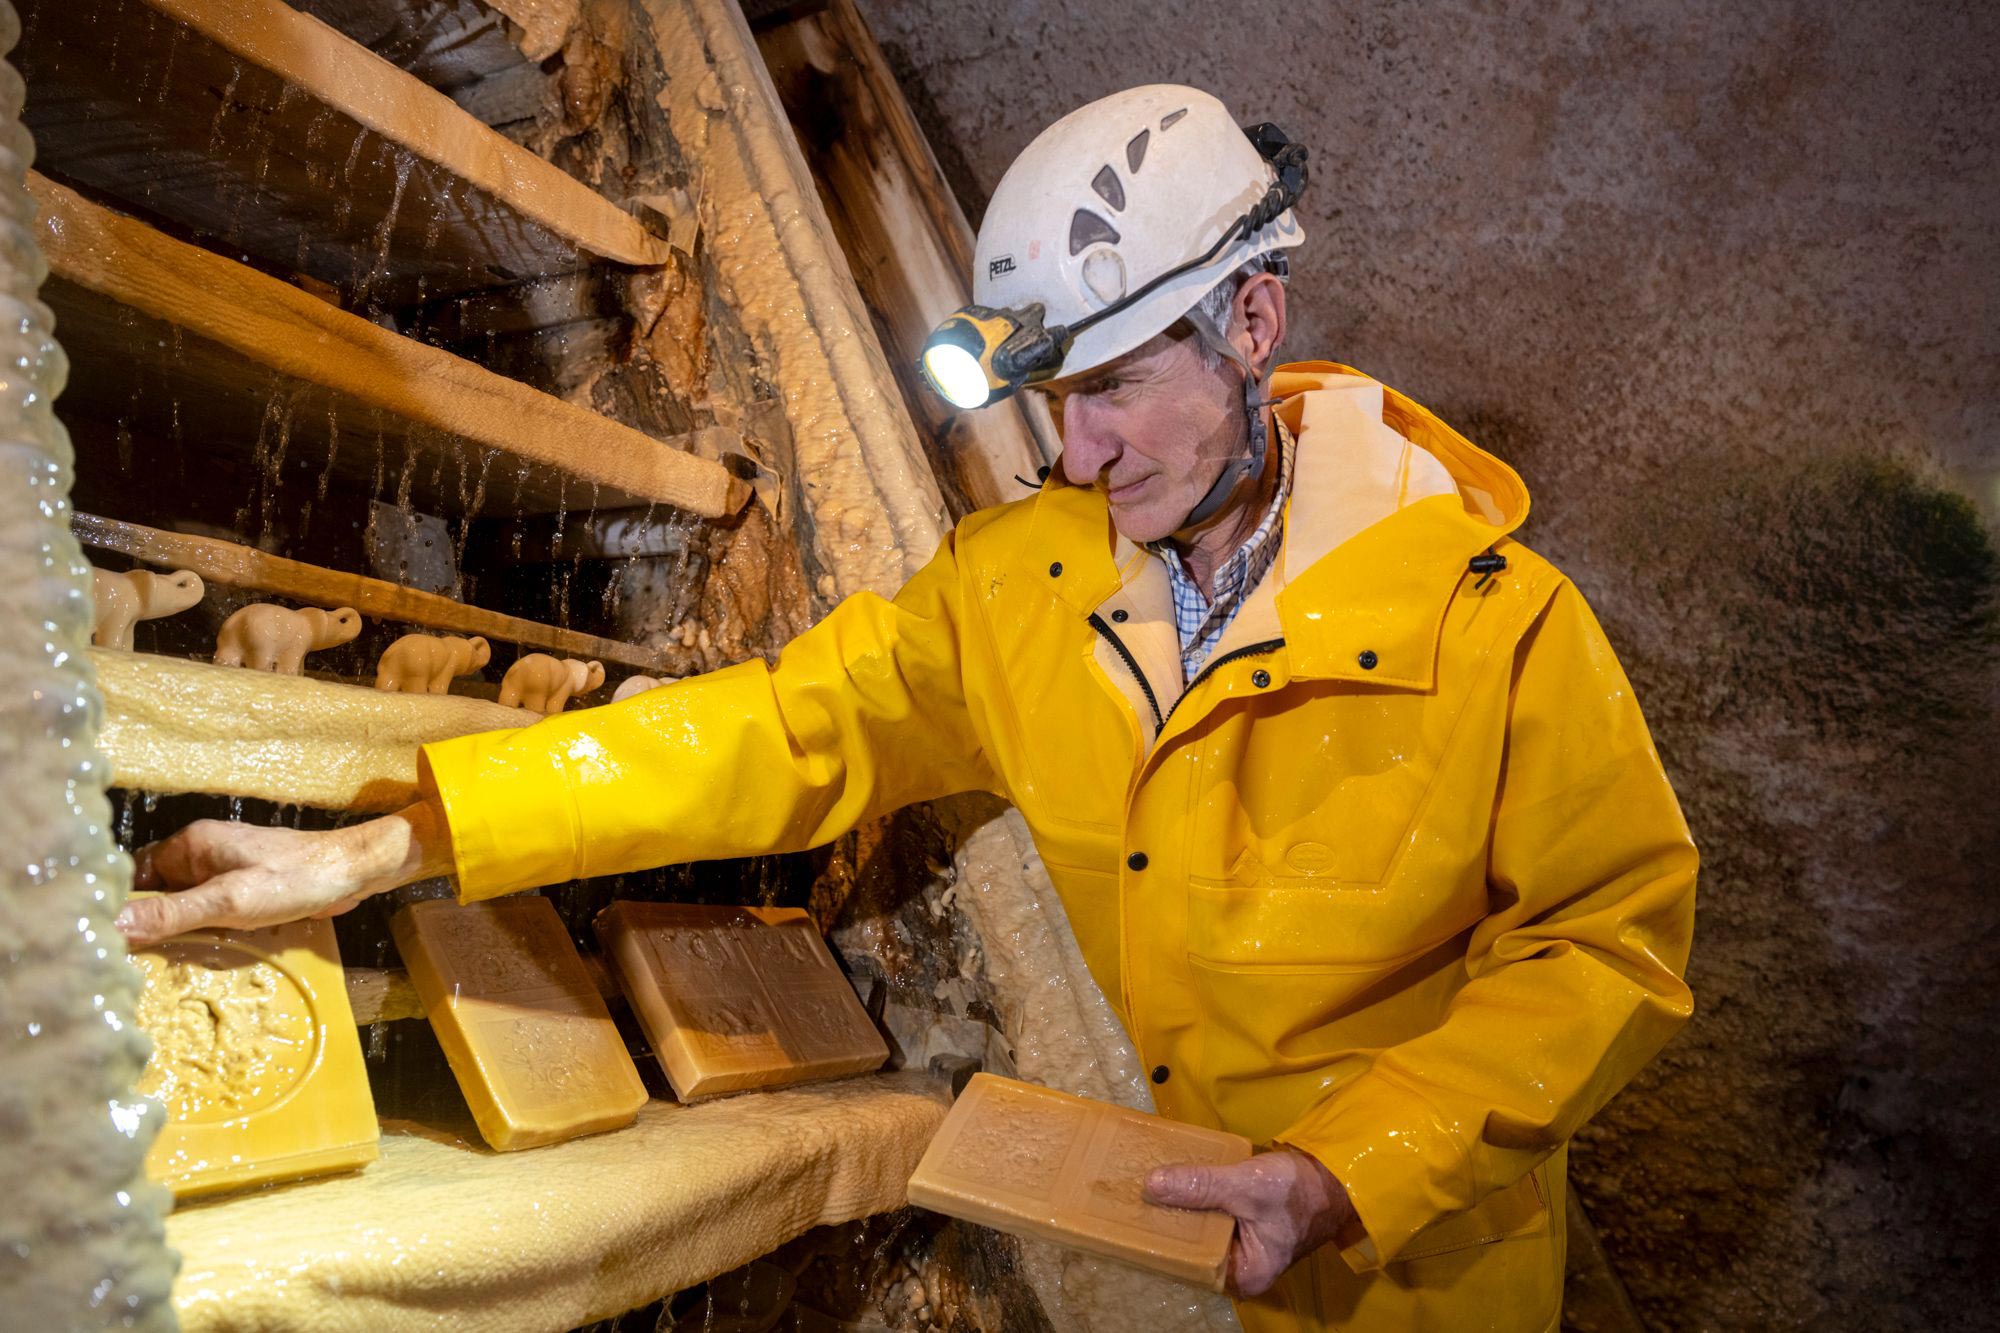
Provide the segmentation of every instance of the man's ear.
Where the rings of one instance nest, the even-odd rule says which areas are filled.
[[[1235,295],[1230,326],[1233,330],[1231,340],[1260,376],[1268,371],[1283,341],[1286,330],[1286,291],[1283,283],[1272,273],[1259,273],[1244,280]]]

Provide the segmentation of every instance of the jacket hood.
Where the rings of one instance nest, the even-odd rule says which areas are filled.
[[[1379,416],[1382,422],[1441,464],[1470,514],[1504,534],[1519,526],[1527,517],[1531,500],[1525,485],[1513,468],[1473,443],[1414,400],[1352,368],[1329,361],[1304,361],[1279,366],[1269,377],[1269,391],[1277,401],[1276,412],[1296,437],[1308,432],[1326,395],[1340,399],[1358,393],[1371,399],[1364,411]]]

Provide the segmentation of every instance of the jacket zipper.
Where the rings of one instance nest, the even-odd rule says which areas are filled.
[[[1240,647],[1210,661],[1186,687],[1167,714],[1169,720],[1180,702],[1193,693],[1196,687],[1222,666],[1247,657],[1267,655],[1285,646],[1285,639],[1280,638]],[[1164,720],[1160,728],[1164,731]]]
[[[1093,613],[1089,616],[1089,624],[1110,643],[1141,687],[1155,719],[1157,732],[1164,729],[1165,719],[1152,688],[1132,653],[1101,616]]]

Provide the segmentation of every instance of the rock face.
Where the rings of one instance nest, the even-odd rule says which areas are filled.
[[[1563,565],[1592,601],[1625,659],[1705,855],[1692,1027],[1584,1133],[1574,1156],[1576,1186],[1644,1317],[1665,1328],[1835,1322],[1874,1327],[1973,1327],[1996,1278],[1986,1037],[2000,1017],[2000,968],[1988,947],[2000,910],[1984,883],[2000,833],[1982,778],[1996,742],[1992,524],[2000,513],[1995,231],[1998,12],[1895,4],[1831,18],[1778,0],[1641,15],[1583,5],[1283,6],[1256,0],[1226,24],[1204,9],[1113,0],[1017,30],[969,1],[861,0],[974,222],[1007,163],[1041,126],[1079,102],[1149,78],[1181,78],[1218,91],[1245,122],[1270,118],[1313,147],[1305,248],[1295,253],[1290,352],[1353,363],[1410,393],[1523,470],[1537,501],[1523,539]]]

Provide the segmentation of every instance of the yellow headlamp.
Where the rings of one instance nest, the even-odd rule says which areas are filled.
[[[1043,306],[1035,304],[1020,308],[999,310],[976,305],[965,306],[942,322],[926,341],[919,366],[932,388],[951,405],[966,411],[1002,400],[1023,386],[1052,378],[1060,368],[1072,340],[1069,331],[1059,326],[1052,330],[1043,327]]]

